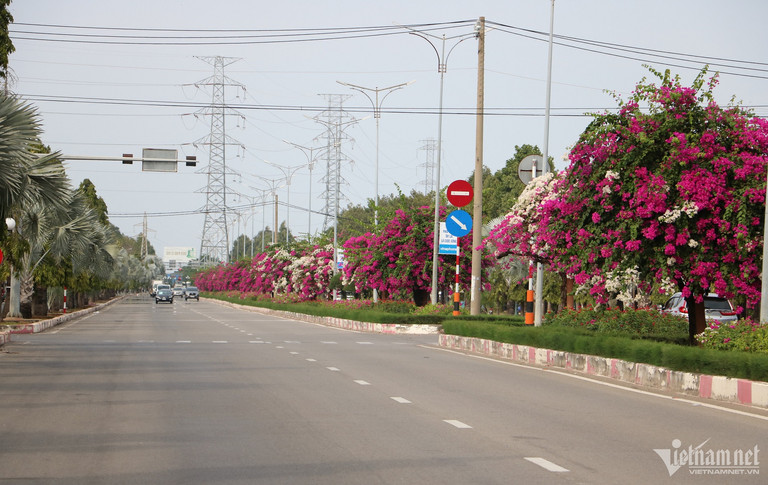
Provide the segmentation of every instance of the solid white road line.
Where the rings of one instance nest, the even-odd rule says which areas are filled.
[[[543,458],[539,457],[524,457],[524,459],[537,465],[549,471],[554,472],[568,472],[569,470],[558,465]]]
[[[464,429],[470,429],[473,427],[472,426],[457,420],[442,420],[445,422],[457,428]]]

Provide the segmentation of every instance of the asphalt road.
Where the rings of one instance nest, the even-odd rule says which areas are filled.
[[[0,354],[0,483],[41,484],[466,484],[765,483],[768,478],[768,419],[765,413],[730,409],[645,393],[560,372],[521,366],[437,349],[435,336],[391,336],[351,332],[237,310],[206,301],[157,304],[147,296],[129,298],[100,312],[40,334],[16,337]],[[681,458],[700,445],[700,456],[744,455],[750,458],[749,467],[693,466]],[[670,469],[661,457],[668,452]]]

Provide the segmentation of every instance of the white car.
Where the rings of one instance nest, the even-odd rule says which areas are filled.
[[[722,322],[736,321],[738,317],[730,301],[715,294],[711,293],[704,296],[705,311],[707,320],[714,320]],[[680,316],[687,317],[688,311],[686,302],[681,293],[675,293],[665,304],[662,308],[662,312]]]
[[[182,296],[184,292],[184,287],[174,287],[172,291],[174,296]]]

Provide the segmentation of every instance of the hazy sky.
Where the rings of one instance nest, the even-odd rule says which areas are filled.
[[[241,58],[226,68],[226,75],[246,89],[225,88],[227,103],[239,106],[242,117],[227,117],[226,135],[242,145],[227,147],[229,205],[239,209],[251,204],[245,196],[256,197],[265,184],[258,176],[275,179],[281,173],[265,161],[291,167],[306,165],[305,155],[282,140],[306,146],[324,147],[324,127],[313,119],[328,103],[326,94],[350,95],[343,105],[360,121],[347,127],[343,151],[354,162],[343,165],[342,205],[361,204],[375,196],[376,125],[368,99],[336,81],[377,88],[414,81],[385,98],[380,123],[379,195],[425,190],[427,151],[421,148],[438,135],[439,78],[436,52],[426,41],[395,25],[416,25],[436,36],[446,35],[447,71],[445,75],[441,186],[470,175],[474,169],[477,86],[477,41],[449,38],[472,33],[475,19],[486,17],[484,164],[495,173],[513,155],[515,145],[543,145],[550,0],[452,1],[312,1],[88,0],[16,0],[9,6],[15,22],[10,29],[16,51],[9,59],[16,80],[11,89],[38,106],[43,122],[43,142],[65,155],[98,156],[140,155],[143,148],[171,148],[198,158],[198,168],[180,167],[178,174],[141,173],[140,164],[129,166],[114,162],[67,161],[67,172],[75,185],[87,176],[108,205],[110,218],[126,235],[139,235],[144,212],[148,215],[149,239],[161,255],[164,246],[200,246],[204,216],[208,147],[192,144],[210,134],[210,117],[193,114],[212,101],[212,90],[194,84],[212,76],[214,68],[197,57],[220,56]],[[566,167],[565,154],[591,119],[583,113],[616,107],[606,90],[627,95],[648,72],[643,63],[660,70],[669,68],[689,84],[706,62],[722,72],[716,96],[724,104],[734,96],[761,116],[768,114],[768,38],[764,24],[768,14],[768,2],[761,0],[556,0],[554,18],[555,37],[549,149],[559,169]],[[316,233],[326,218],[307,212],[324,208],[326,159],[314,165],[311,181],[307,167],[298,169],[290,184],[290,223],[293,234]],[[271,207],[257,204],[232,221],[232,234],[259,232],[264,223],[273,228]],[[327,40],[331,29],[380,28],[360,35],[335,31],[340,40]],[[286,220],[287,189],[279,189],[279,221]],[[283,36],[265,38],[266,31]]]

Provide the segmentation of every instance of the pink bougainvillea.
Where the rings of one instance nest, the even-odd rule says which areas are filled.
[[[712,100],[716,77],[705,86],[703,71],[690,87],[682,86],[679,79],[652,70],[662,84],[639,83],[630,100],[619,102],[619,112],[596,115],[569,154],[570,164],[566,171],[530,190],[527,200],[524,195],[502,225],[488,237],[498,251],[532,257],[574,277],[577,283],[588,288],[598,301],[606,301],[617,276],[634,270],[641,285],[656,281],[666,290],[676,290],[700,299],[706,292],[715,291],[725,297],[744,296],[748,305],[755,305],[760,298],[763,221],[768,157],[768,121],[755,117],[738,107],[720,107]]]

